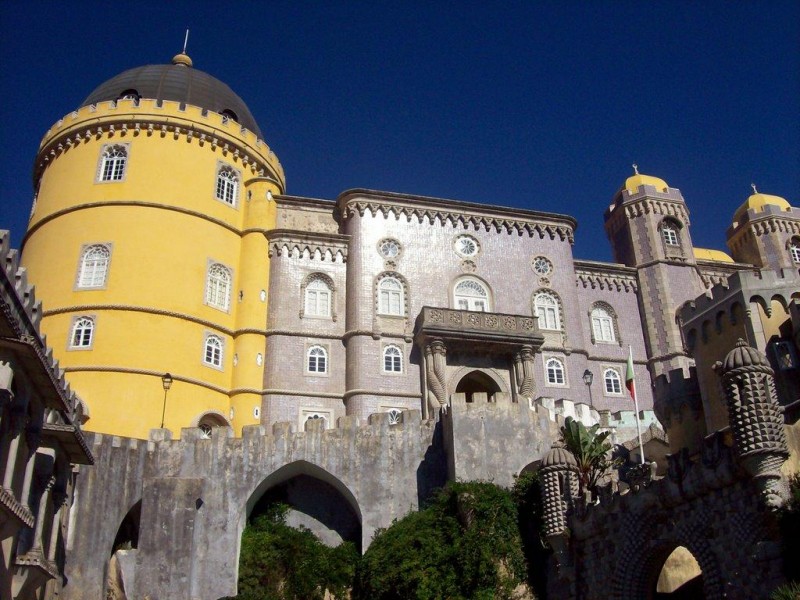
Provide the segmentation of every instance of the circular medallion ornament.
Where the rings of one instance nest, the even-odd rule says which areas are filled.
[[[456,253],[463,257],[472,257],[478,254],[480,247],[479,242],[473,237],[469,235],[461,235],[456,238],[454,246]]]
[[[401,251],[401,246],[399,241],[388,237],[380,242],[378,248],[381,256],[386,259],[392,259],[398,257]]]
[[[551,262],[546,258],[542,256],[538,256],[533,259],[532,264],[533,271],[541,276],[546,276],[552,272],[553,266]]]

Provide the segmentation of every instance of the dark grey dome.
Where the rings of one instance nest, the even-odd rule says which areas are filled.
[[[127,70],[101,84],[82,102],[81,107],[105,101],[116,100],[126,95],[136,95],[140,98],[173,101],[194,105],[215,112],[227,114],[241,125],[257,134],[260,139],[264,137],[246,104],[228,85],[206,73],[190,67],[191,61],[188,56],[179,54],[173,60],[173,64],[165,65],[148,65]]]

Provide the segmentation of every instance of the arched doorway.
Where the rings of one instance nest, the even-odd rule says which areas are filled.
[[[467,402],[474,402],[474,393],[487,393],[487,398],[491,398],[496,392],[502,391],[499,386],[490,376],[483,372],[478,370],[474,370],[466,374],[458,383],[456,387],[456,393],[465,393]]]
[[[703,573],[697,561],[690,551],[685,546],[676,546],[664,561],[654,585],[654,589],[651,597],[657,600],[703,600],[705,596],[703,590]]]
[[[112,545],[111,552],[106,568],[106,592],[105,599],[110,600],[127,600],[126,579],[131,579],[133,575],[133,569],[135,565],[135,553],[138,547],[142,503],[140,499],[128,512],[121,522]]]

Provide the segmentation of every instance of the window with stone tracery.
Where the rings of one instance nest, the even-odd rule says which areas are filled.
[[[402,373],[403,366],[402,361],[402,352],[398,346],[394,345],[389,345],[384,348],[383,353],[383,371],[387,373]]]
[[[82,254],[79,269],[77,288],[105,288],[110,258],[110,250],[108,246],[100,244],[95,244],[85,248]]]
[[[593,305],[590,315],[592,331],[592,339],[593,343],[615,343],[617,340],[617,330],[616,315],[612,308],[603,302],[598,302]]]
[[[331,290],[327,282],[318,277],[313,279],[307,284],[305,289],[304,310],[304,316],[323,317],[329,317],[331,313]]]
[[[224,342],[222,338],[213,334],[208,334],[205,339],[204,348],[204,357],[203,361],[206,365],[221,368],[223,359]]]
[[[307,352],[307,372],[314,374],[322,374],[327,373],[328,363],[327,351],[321,346],[316,345],[310,347]]]
[[[622,387],[620,373],[615,369],[604,369],[604,376],[603,374],[605,393],[608,395],[622,395]]]
[[[101,163],[98,175],[98,180],[102,182],[107,182],[120,181],[124,179],[126,163],[127,163],[128,152],[127,145],[121,144],[118,144],[105,147],[102,153]]]
[[[206,303],[210,306],[225,311],[229,310],[232,279],[231,271],[224,266],[218,263],[211,263],[208,268],[206,288]]]
[[[239,175],[237,171],[231,167],[223,165],[219,167],[216,180],[216,190],[215,194],[217,199],[231,206],[236,206],[237,202],[239,181]]]
[[[390,276],[386,276],[379,281],[378,288],[378,313],[383,315],[400,316],[405,315],[404,290],[402,282],[397,278]]]
[[[546,359],[545,367],[547,384],[551,385],[562,386],[566,384],[565,369],[564,364],[560,359],[554,358]]]
[[[561,330],[561,319],[559,302],[555,295],[549,292],[540,292],[535,295],[534,300],[534,313],[538,320],[539,328],[546,330]]]
[[[479,280],[473,277],[466,277],[457,282],[453,291],[453,305],[455,309],[472,311],[487,312],[491,310],[489,292],[487,286]]]
[[[70,344],[70,349],[87,349],[92,347],[94,330],[95,326],[94,320],[90,317],[83,316],[75,319],[72,329]]]

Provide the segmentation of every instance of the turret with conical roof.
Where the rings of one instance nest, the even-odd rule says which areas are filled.
[[[57,122],[43,138],[34,168],[35,201],[21,259],[46,306],[41,326],[73,385],[90,409],[89,430],[146,438],[150,429],[163,425],[177,434],[183,426],[231,426],[238,432],[243,425],[259,423],[264,360],[269,262],[265,232],[275,225],[275,205],[271,195],[282,193],[286,182],[279,160],[262,139],[261,131],[247,105],[225,83],[193,67],[192,58],[181,52],[169,64],[143,66],[124,71],[96,87],[78,109]],[[161,376],[170,372],[173,385],[166,391]]]

